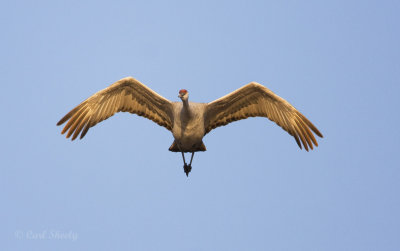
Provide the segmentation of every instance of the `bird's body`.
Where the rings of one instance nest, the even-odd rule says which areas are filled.
[[[206,151],[202,149],[203,144],[202,140],[205,134],[204,119],[204,111],[206,108],[206,103],[201,103],[189,102],[187,107],[181,102],[173,102],[173,113],[174,121],[172,129],[172,133],[175,140],[170,149],[171,151],[180,152],[187,152]]]
[[[289,103],[265,87],[255,82],[250,83],[227,95],[209,103],[196,103],[188,101],[188,92],[184,89],[179,92],[179,97],[183,102],[172,102],[166,99],[132,77],[127,77],[118,81],[88,98],[63,117],[57,124],[57,126],[67,122],[61,133],[67,132],[67,138],[72,136],[72,140],[79,136],[83,138],[90,128],[118,112],[128,112],[143,116],[173,132],[174,141],[168,150],[182,153],[186,176],[190,171],[194,152],[207,150],[202,140],[204,136],[214,128],[226,125],[232,122],[250,117],[265,117],[273,121],[294,137],[299,147],[303,146],[307,151],[318,145],[313,133],[321,137],[323,136],[310,121]],[[185,162],[184,152],[191,152],[192,154],[189,166]]]

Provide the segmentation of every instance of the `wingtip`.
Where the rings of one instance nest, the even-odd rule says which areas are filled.
[[[66,120],[62,119],[58,121],[56,125],[58,126],[62,125],[65,121]]]
[[[321,138],[324,138],[323,134],[316,128],[311,128],[315,134]]]

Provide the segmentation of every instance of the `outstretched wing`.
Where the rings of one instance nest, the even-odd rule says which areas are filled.
[[[84,101],[73,109],[60,120],[56,125],[61,125],[67,121],[69,121],[62,130],[62,134],[68,132],[66,136],[68,138],[72,135],[72,141],[81,133],[80,138],[82,139],[90,128],[120,111],[133,113],[145,117],[166,128],[170,131],[173,123],[172,118],[172,103],[132,77],[127,77],[118,81],[106,88],[96,93]]]
[[[274,93],[270,90],[259,83],[252,82],[225,96],[207,104],[207,108],[205,116],[205,123],[206,133],[217,127],[226,125],[231,122],[252,117],[265,117],[273,121],[294,137],[299,147],[302,148],[302,143],[307,152],[309,148],[313,149],[313,144],[319,146],[311,130],[320,137],[323,137],[319,131],[310,121],[288,102]]]

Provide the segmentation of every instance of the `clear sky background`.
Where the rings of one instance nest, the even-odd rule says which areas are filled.
[[[0,250],[308,250],[400,250],[400,163],[399,100],[400,64],[400,1],[149,1],[0,1],[0,81],[1,140],[0,147]],[[209,151],[195,155],[192,174],[186,179],[180,154],[167,151],[173,139],[170,132],[148,120],[131,114],[118,114],[92,128],[84,139],[72,142],[61,135],[56,122],[71,109],[89,96],[125,76],[133,76],[166,98],[176,102],[179,89],[188,88],[191,101],[210,102],[252,81],[260,82],[291,103],[310,119],[325,136],[316,150],[307,152],[298,148],[293,138],[267,119],[255,118],[237,122],[213,131],[203,139]]]

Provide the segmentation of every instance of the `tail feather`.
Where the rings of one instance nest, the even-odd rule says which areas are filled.
[[[190,149],[184,149],[183,152],[191,152],[206,151],[206,148],[202,140],[200,144],[196,144]],[[170,147],[169,146],[169,151],[176,152],[181,152],[180,147],[179,149],[178,145],[175,140],[174,141]]]

